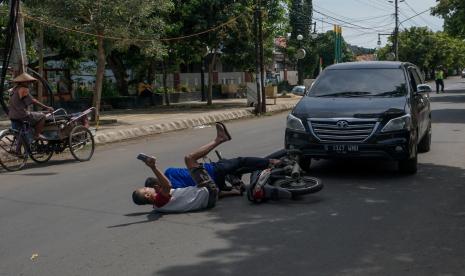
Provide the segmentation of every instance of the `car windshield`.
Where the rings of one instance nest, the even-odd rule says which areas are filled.
[[[347,69],[345,70],[327,70],[321,75],[312,87],[308,96],[321,97],[397,97],[406,95],[407,91],[405,77],[401,69]]]

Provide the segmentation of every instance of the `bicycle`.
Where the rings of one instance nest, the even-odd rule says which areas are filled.
[[[81,162],[90,160],[95,150],[95,142],[92,132],[89,130],[88,115],[96,109],[90,108],[82,112],[73,114],[69,114],[63,109],[59,109],[47,115],[45,128],[42,134],[48,139],[33,139],[33,130],[28,121],[12,120],[12,127],[0,133],[0,164],[6,171],[17,171],[22,169],[26,164],[29,157],[36,163],[45,163],[49,161],[55,152],[57,154],[64,152],[67,148],[76,160]],[[58,111],[63,114],[57,115]]]

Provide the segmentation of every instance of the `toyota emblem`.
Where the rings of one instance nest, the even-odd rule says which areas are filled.
[[[342,129],[343,128],[347,128],[349,125],[350,124],[346,121],[339,121],[336,123],[337,127]]]

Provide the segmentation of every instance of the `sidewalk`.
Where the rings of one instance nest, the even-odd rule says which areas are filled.
[[[102,112],[100,116],[101,123],[95,135],[95,142],[98,144],[110,143],[150,135],[190,128],[213,123],[217,121],[225,121],[254,116],[252,107],[247,107],[247,99],[227,99],[225,100],[214,100],[212,106],[206,106],[206,102],[186,102],[169,106],[159,106],[149,109],[117,110]],[[276,104],[267,104],[267,112],[278,112],[291,110],[302,97],[291,95],[293,98],[278,98]],[[9,127],[10,123],[3,115],[0,118],[0,130]],[[271,103],[272,99],[266,102]]]

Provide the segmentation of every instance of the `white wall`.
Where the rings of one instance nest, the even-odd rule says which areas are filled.
[[[296,71],[292,71],[288,70],[287,73],[287,79],[290,85],[297,85],[298,81],[298,72]],[[284,80],[284,71],[280,71],[280,74],[281,80]]]
[[[218,82],[221,84],[240,84],[244,82],[245,80],[244,72],[220,72]]]

